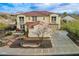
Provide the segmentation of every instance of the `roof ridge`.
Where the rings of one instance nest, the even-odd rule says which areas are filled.
[[[44,15],[47,16],[51,14],[57,14],[52,12],[46,11],[32,11],[28,12],[19,13],[22,14],[29,16],[40,16]]]

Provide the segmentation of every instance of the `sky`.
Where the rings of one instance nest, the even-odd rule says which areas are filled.
[[[72,13],[79,13],[79,3],[0,3],[0,12],[14,13],[23,12],[36,11],[47,11],[59,13],[65,13],[63,12]]]

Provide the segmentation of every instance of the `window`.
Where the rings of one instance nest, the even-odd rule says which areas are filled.
[[[27,18],[30,20],[30,17]]]
[[[37,16],[32,16],[32,21],[37,21]]]
[[[20,24],[24,24],[24,17],[19,17],[20,23]]]
[[[54,21],[56,21],[56,16],[53,16],[52,19]]]
[[[56,23],[56,16],[52,16],[52,22],[55,23]]]
[[[25,30],[25,26],[24,25],[20,25],[21,30]]]

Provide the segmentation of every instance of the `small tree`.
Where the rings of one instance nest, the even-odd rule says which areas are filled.
[[[37,35],[38,39],[40,39],[41,31],[40,27],[39,27],[36,29],[35,30],[33,33]]]
[[[29,35],[29,29],[27,25],[27,31],[25,32],[27,37],[29,37],[28,33]]]
[[[64,12],[63,15],[66,16],[67,16],[67,12]]]
[[[36,35],[37,35],[38,39],[42,41],[41,42],[43,41],[45,34],[46,33],[51,32],[47,29],[49,29],[48,25],[44,23],[42,24],[40,24],[36,26],[36,28],[33,33]],[[40,37],[41,37],[41,38],[40,39]]]

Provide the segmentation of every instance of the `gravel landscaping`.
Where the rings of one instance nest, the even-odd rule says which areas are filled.
[[[25,47],[28,48],[52,48],[52,45],[50,40],[46,40],[46,39],[45,37],[43,41],[42,39],[42,43],[41,40],[35,40],[39,38],[28,38],[31,40],[22,40],[18,39],[11,44],[10,47],[11,48],[25,48],[23,47],[22,47],[20,43],[22,42],[27,44],[31,44],[29,45],[34,44],[32,45],[36,44],[36,45],[40,44],[39,47]],[[47,37],[47,39],[48,39],[48,38]]]
[[[76,45],[79,46],[79,37],[77,36],[73,33],[69,33],[67,34]]]

